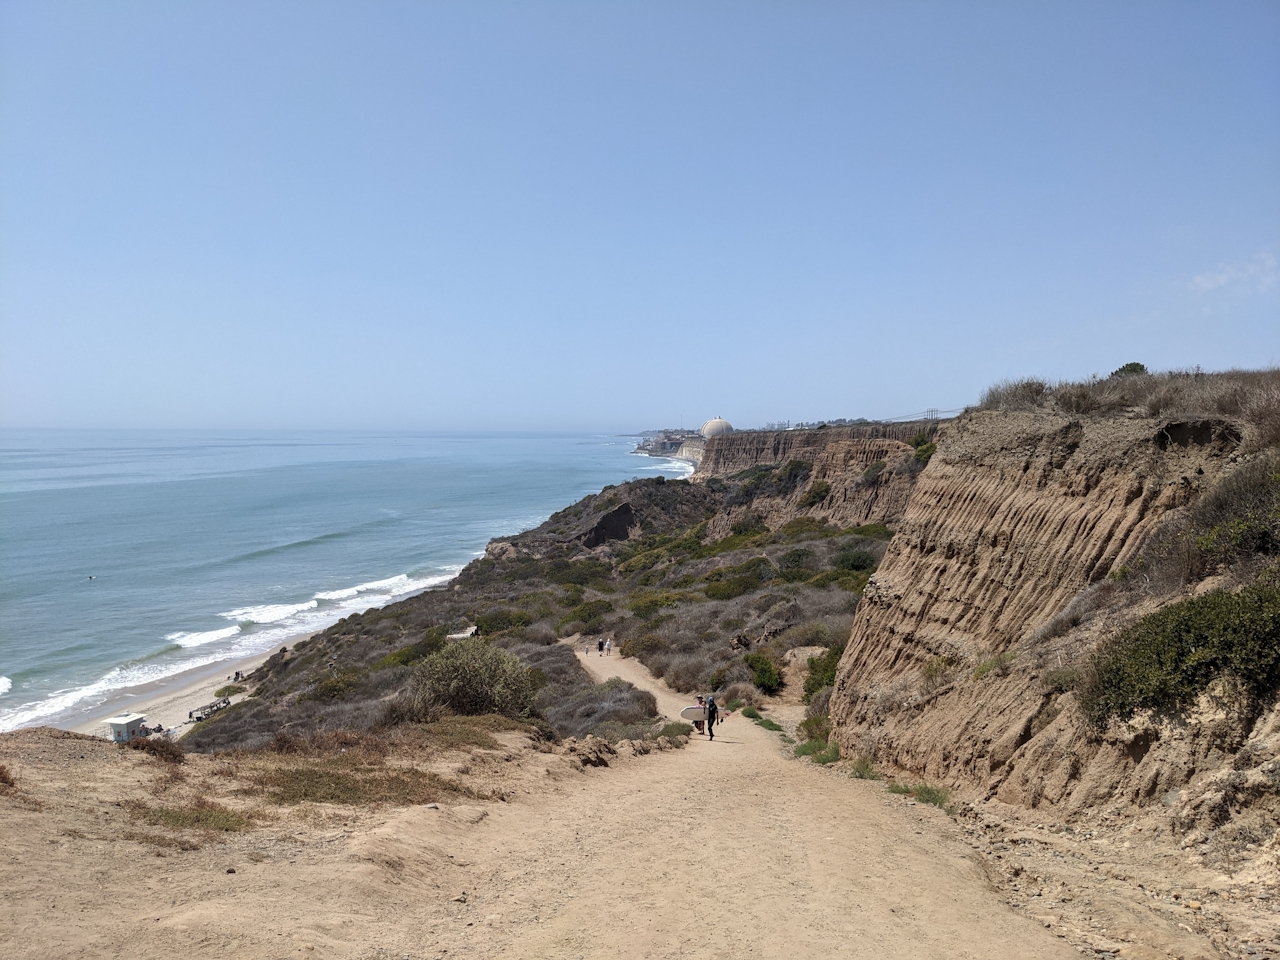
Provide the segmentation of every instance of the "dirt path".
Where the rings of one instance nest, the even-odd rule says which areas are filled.
[[[497,836],[522,838],[517,859],[526,866],[518,884],[523,896],[556,904],[494,956],[524,958],[607,956],[620,959],[709,955],[779,957],[1069,957],[1077,952],[1039,926],[1013,914],[991,890],[948,816],[931,807],[889,804],[881,786],[837,776],[785,758],[779,738],[740,716],[732,716],[720,727],[714,743],[695,736],[689,747],[593,777],[577,797],[496,812],[493,823]],[[580,661],[598,680],[617,675],[653,692],[663,713],[673,717],[689,701],[653,679],[638,661],[579,654]],[[477,835],[476,859],[512,855]]]
[[[131,826],[117,798],[151,788],[155,765],[101,741],[53,739],[37,731],[11,735],[0,760],[21,764],[33,798],[27,807],[11,803],[0,818],[0,936],[7,957],[270,958],[467,958],[653,960],[695,955],[776,958],[1063,958],[1079,956],[1074,948],[1034,921],[1011,911],[988,882],[960,826],[935,808],[890,797],[882,787],[787,758],[779,737],[735,715],[719,728],[714,744],[696,736],[688,747],[581,769],[571,756],[540,753],[515,744],[470,756],[475,772],[508,771],[512,801],[458,806],[363,809],[319,806],[272,813],[262,827],[184,851],[123,840]],[[595,677],[620,676],[654,692],[662,711],[673,716],[688,702],[651,678],[636,661],[592,656],[582,662]],[[190,779],[217,778],[214,758],[192,763]]]

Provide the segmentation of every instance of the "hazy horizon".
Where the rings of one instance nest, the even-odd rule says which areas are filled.
[[[737,426],[841,418],[889,418],[971,405],[992,382],[1019,375],[1076,380],[1138,360],[1154,370],[1280,365],[1280,4],[986,4],[508,3],[53,3],[0,2],[0,425],[8,428],[628,432],[724,417]]]

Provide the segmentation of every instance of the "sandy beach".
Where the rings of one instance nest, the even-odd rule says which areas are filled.
[[[216,699],[215,691],[229,683],[237,670],[246,676],[280,648],[240,659],[219,661],[161,681],[123,690],[102,704],[89,719],[71,728],[78,733],[107,737],[109,733],[105,723],[108,718],[127,711],[145,714],[149,725],[161,724],[168,730],[176,730],[175,736],[181,736],[191,725],[188,718],[191,711]],[[286,639],[281,645],[291,647],[315,634],[303,634]],[[231,698],[233,704],[248,694],[240,694]]]

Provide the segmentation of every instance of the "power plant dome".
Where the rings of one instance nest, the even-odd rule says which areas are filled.
[[[699,433],[706,439],[733,432],[733,428],[729,422],[721,418],[717,417],[704,423],[700,429]]]

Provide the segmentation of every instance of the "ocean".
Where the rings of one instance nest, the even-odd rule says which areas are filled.
[[[164,680],[195,668],[267,651],[286,638],[323,628],[340,619],[449,580],[493,538],[527,529],[590,492],[638,476],[688,476],[689,464],[630,454],[637,438],[620,436],[421,433],[91,431],[0,430],[0,731],[39,723],[72,728],[121,690]]]

